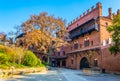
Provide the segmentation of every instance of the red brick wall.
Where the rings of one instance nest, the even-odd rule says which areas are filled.
[[[94,67],[94,60],[97,59],[98,61],[98,66],[100,66],[100,61],[101,63],[100,56],[99,54],[95,52],[91,58],[92,59],[89,58],[87,53],[81,53],[73,54],[66,59],[67,63],[67,66],[66,67],[74,69],[80,69],[80,63],[82,58],[86,57],[88,60],[90,64],[90,67]],[[73,60],[73,65],[71,62],[72,58]]]
[[[112,37],[109,35],[111,34],[107,31],[107,27],[111,25],[112,20],[106,18],[100,17],[100,39],[101,43],[102,41],[107,39]],[[108,25],[105,24],[108,23]]]
[[[104,48],[106,49],[102,49],[102,67],[106,69],[108,71],[120,71],[120,54],[115,56],[113,55],[111,55],[111,54],[108,49],[109,48]]]
[[[87,14],[86,14],[69,25],[68,30],[69,31],[70,31],[76,27],[77,27],[77,24],[80,25],[86,22],[91,19],[99,16],[99,19],[97,19],[97,23],[98,23],[100,27],[100,31],[98,32],[99,31],[94,31],[90,34],[85,34],[83,37],[81,36],[71,41],[70,44],[64,47],[63,48],[63,52],[64,50],[66,55],[67,53],[68,58],[66,60],[66,67],[74,69],[80,69],[80,62],[83,57],[86,57],[89,61],[91,65],[91,68],[94,64],[94,60],[97,59],[98,61],[98,67],[103,68],[104,68],[108,71],[120,71],[120,54],[116,56],[111,55],[108,49],[109,45],[108,44],[104,46],[101,45],[101,43],[102,41],[107,39],[110,38],[110,33],[108,33],[107,29],[106,31],[107,26],[111,25],[111,22],[112,20],[106,17],[103,17],[102,14],[102,5],[99,3],[96,8],[92,9],[92,11],[88,11]],[[101,46],[102,51],[98,51],[94,53],[91,59],[91,61],[89,60],[88,55],[87,53],[79,53],[81,52],[76,53],[68,54],[69,52],[73,52],[73,51],[85,49],[93,47],[95,47],[96,46]],[[91,46],[85,47],[84,46],[84,39],[89,37],[90,45]],[[78,49],[74,49],[74,42],[77,41],[78,41]],[[91,41],[93,41],[93,45],[91,45]],[[80,44],[82,44],[82,48],[80,48]],[[71,62],[72,58],[73,60],[73,65]],[[91,25],[90,23],[85,26],[90,25]],[[72,46],[72,50],[71,48]]]
[[[87,21],[102,15],[102,6],[100,2],[99,4],[97,4],[95,8],[88,12],[78,19],[68,26],[68,31],[69,31],[77,27],[77,24],[80,25],[86,22]]]

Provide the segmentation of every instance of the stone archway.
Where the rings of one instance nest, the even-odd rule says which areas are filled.
[[[80,61],[80,69],[87,68],[89,68],[89,63],[87,58],[85,57],[83,57]]]

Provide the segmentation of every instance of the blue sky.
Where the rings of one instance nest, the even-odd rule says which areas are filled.
[[[47,14],[54,15],[56,16],[54,17],[60,17],[66,20],[67,21],[66,23],[70,22],[71,21],[75,18],[77,17],[88,9],[92,7],[90,6],[96,5],[97,2],[101,2],[103,6],[103,15],[108,15],[108,8],[111,7],[114,13],[115,11],[116,13],[117,9],[120,9],[120,0],[0,0],[0,31],[7,33],[12,30],[15,25],[21,25],[21,23],[27,21],[25,20],[29,19],[30,15],[37,14],[38,14],[45,11],[49,13]]]

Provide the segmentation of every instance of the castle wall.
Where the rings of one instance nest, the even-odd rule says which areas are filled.
[[[88,12],[84,12],[82,17],[82,15],[79,15],[81,16],[75,19],[70,23],[69,22],[68,31],[70,31],[75,28],[78,26],[76,25],[81,25],[87,21],[97,17],[100,16],[102,16],[102,7],[101,3],[97,3],[95,9],[94,6],[91,8],[91,12],[89,8],[87,11]]]

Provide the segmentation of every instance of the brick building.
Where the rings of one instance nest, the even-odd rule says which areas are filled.
[[[68,31],[72,40],[72,41],[69,42],[70,44],[66,46],[62,47],[61,46],[61,51],[57,53],[52,56],[51,57],[52,64],[57,66],[69,68],[76,69],[80,69],[92,67],[96,67],[99,68],[104,69],[107,71],[120,71],[120,54],[116,56],[111,55],[108,49],[109,47],[112,43],[111,36],[110,38],[110,33],[107,32],[106,28],[111,24],[113,17],[112,9],[110,7],[108,10],[108,16],[102,16],[102,5],[101,3],[97,3],[95,7],[93,6],[85,12],[81,15],[75,19],[70,23],[69,23],[68,27]],[[120,10],[119,11],[118,9],[117,14],[120,14]]]

